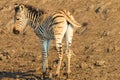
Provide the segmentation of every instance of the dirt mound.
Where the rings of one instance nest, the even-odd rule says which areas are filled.
[[[49,0],[4,0],[0,1],[0,80],[33,80],[38,79],[36,80],[41,80],[42,68],[41,49],[38,38],[30,27],[27,27],[25,34],[16,36],[17,35],[12,34],[12,29],[14,17],[14,4],[17,3],[22,3],[32,5],[36,7],[37,8],[42,8],[47,10],[48,11],[53,11],[57,9],[63,9],[63,8],[70,11],[78,22],[82,24],[84,22],[88,24],[87,26],[86,24],[87,29],[83,32],[79,29],[75,32],[73,40],[72,48],[75,55],[72,55],[72,61],[71,66],[72,72],[70,76],[70,80],[119,80],[120,78],[120,53],[120,4],[119,6],[120,1],[118,0],[86,0],[55,0],[57,1]],[[56,65],[57,65],[56,61],[58,56],[56,53],[54,41],[53,41],[50,48],[49,59],[49,64],[50,72],[49,72],[53,78],[52,80],[56,80],[52,74],[54,74],[56,70]],[[62,64],[60,80],[66,80],[66,57],[64,54],[64,59]]]

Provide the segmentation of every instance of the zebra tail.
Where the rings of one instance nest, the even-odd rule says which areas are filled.
[[[66,20],[72,25],[73,25],[74,28],[79,28],[83,26],[84,25],[79,24],[70,13],[69,11],[63,10],[63,13]]]

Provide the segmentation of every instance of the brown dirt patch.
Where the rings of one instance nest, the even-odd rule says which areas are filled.
[[[41,67],[42,63],[41,58],[41,49],[39,44],[39,40],[34,33],[33,30],[28,27],[26,30],[26,34],[24,35],[19,35],[17,36],[11,33],[11,31],[13,24],[13,19],[14,11],[13,9],[14,3],[23,3],[32,5],[39,8],[44,8],[50,11],[53,10],[57,9],[64,8],[70,11],[75,17],[79,23],[87,22],[88,23],[87,27],[88,27],[86,31],[83,33],[81,33],[81,29],[78,29],[74,35],[74,37],[72,47],[73,51],[75,55],[72,56],[72,61],[71,66],[72,72],[70,76],[70,80],[120,80],[120,27],[120,4],[119,6],[120,1],[118,0],[58,0],[56,1],[50,0],[3,0],[1,1],[0,2],[0,80],[33,80],[37,79],[40,80],[41,78],[42,69]],[[56,65],[55,60],[57,59],[57,55],[54,46],[55,46],[53,42],[52,42],[49,55],[49,65],[52,69],[53,70],[49,73],[55,73],[56,67]],[[60,80],[66,80],[66,74],[65,76],[66,66],[66,56],[64,56],[64,58],[61,70],[61,75]],[[53,78],[52,80],[57,80]]]

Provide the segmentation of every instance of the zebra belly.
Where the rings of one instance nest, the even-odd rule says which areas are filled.
[[[41,30],[38,29],[34,31],[37,36],[42,39],[54,39],[54,35],[53,31],[46,31],[46,29],[43,33],[39,31]]]

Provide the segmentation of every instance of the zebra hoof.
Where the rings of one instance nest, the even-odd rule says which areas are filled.
[[[61,77],[60,76],[59,73],[56,73],[55,76],[57,78]]]
[[[43,72],[43,79],[47,78],[46,77],[46,72]]]
[[[48,73],[47,72],[43,72],[43,79],[49,78],[48,77]]]

